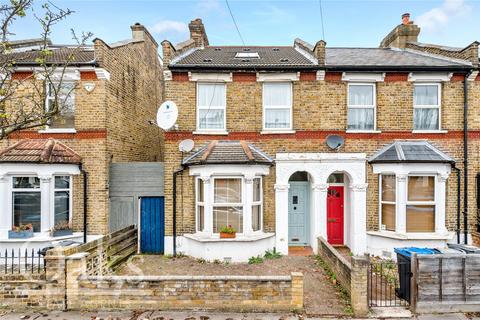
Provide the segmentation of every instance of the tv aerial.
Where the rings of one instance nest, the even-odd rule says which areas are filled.
[[[343,137],[339,135],[329,135],[326,140],[326,143],[329,148],[333,150],[337,151],[343,146],[345,141]]]
[[[173,101],[166,101],[162,103],[158,109],[157,114],[157,125],[162,129],[166,131],[174,127],[178,117],[178,109],[176,105]]]

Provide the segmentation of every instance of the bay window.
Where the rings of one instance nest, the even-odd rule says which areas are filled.
[[[75,86],[75,82],[62,82],[61,84],[55,83],[49,83],[47,88],[46,103],[46,110],[51,112],[55,107],[55,102],[58,106],[58,112],[51,120],[49,124],[49,129],[75,129],[75,96],[74,92]]]
[[[197,83],[197,129],[207,131],[221,131],[226,130],[226,85],[223,83]]]
[[[380,204],[381,216],[381,230],[395,231],[396,223],[396,179],[395,175],[391,174],[380,174],[381,184]]]
[[[69,224],[71,215],[71,176],[55,176],[54,185],[54,224]]]
[[[348,86],[348,118],[347,129],[349,130],[368,131],[375,130],[375,106],[376,102],[375,91],[375,84],[371,83],[364,84],[356,83],[350,83]]]
[[[253,179],[253,191],[252,214],[252,230],[254,231],[258,231],[262,230],[262,182],[261,178],[257,178]]]
[[[288,82],[267,82],[263,84],[263,126],[265,130],[284,130],[292,129],[292,83]]]
[[[435,232],[435,176],[409,176],[408,179],[407,203],[406,210],[406,228],[407,232]]]
[[[414,125],[413,123],[414,130],[424,130],[429,131],[436,130],[440,130],[440,107],[441,85],[437,83],[433,84],[414,84],[414,95],[413,99],[414,105]]]
[[[13,225],[17,227],[32,224],[34,232],[40,232],[41,224],[41,203],[40,180],[38,177],[30,177],[25,176],[21,177],[13,177],[12,182],[13,182],[12,189],[12,199]]]
[[[197,228],[195,229],[199,232],[203,232],[204,231],[205,223],[205,198],[204,185],[203,181],[199,178],[197,178],[196,181],[196,222]]]
[[[242,178],[214,178],[214,190],[213,213],[213,233],[219,233],[221,228],[225,226],[231,226],[236,229],[237,233],[243,233],[243,214],[242,191]]]

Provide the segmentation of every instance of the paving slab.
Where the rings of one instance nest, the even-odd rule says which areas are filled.
[[[412,314],[409,309],[407,309],[404,307],[376,307],[371,309],[371,313],[370,316],[374,318],[389,319],[410,319],[412,318]]]
[[[451,314],[431,314],[419,315],[417,316],[417,320],[468,320],[468,319],[464,314],[460,313],[453,313]]]

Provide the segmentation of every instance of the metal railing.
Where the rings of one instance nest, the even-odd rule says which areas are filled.
[[[10,250],[6,249],[5,251],[0,251],[0,274],[12,274],[41,273],[45,272],[45,263],[44,256],[39,252],[32,249],[20,249],[16,250],[12,249]]]
[[[407,286],[405,277],[400,277],[399,274],[398,269],[403,270],[405,262],[400,262],[398,263],[391,260],[377,260],[371,259],[368,270],[368,301],[370,307],[394,307],[407,306],[409,305],[408,301],[410,286]],[[408,281],[410,281],[410,277],[408,277]]]

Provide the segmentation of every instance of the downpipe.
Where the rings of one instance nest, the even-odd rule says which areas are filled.
[[[181,167],[173,172],[173,197],[172,201],[173,209],[173,215],[172,219],[173,227],[173,256],[177,255],[176,245],[177,231],[176,223],[177,217],[177,196],[176,198],[177,192],[176,193],[177,187],[177,176],[184,171],[185,168],[182,164]]]
[[[452,169],[456,171],[457,181],[457,210],[456,214],[457,218],[456,232],[457,238],[457,244],[461,244],[461,210],[460,205],[461,207],[461,170],[454,165],[456,164],[452,164]]]
[[[80,163],[79,168],[83,176],[83,204],[83,242],[86,243],[87,241],[87,219],[88,199],[88,193],[87,195],[88,189],[88,173],[87,171],[83,169],[83,165],[81,164]]]

